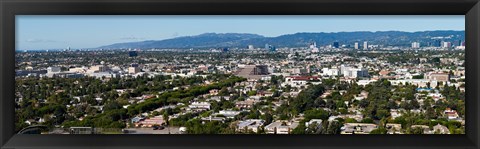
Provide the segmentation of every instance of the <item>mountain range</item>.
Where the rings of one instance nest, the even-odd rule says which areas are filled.
[[[357,41],[361,46],[365,40],[370,44],[376,45],[375,44],[387,46],[410,46],[412,42],[419,42],[423,46],[437,41],[448,41],[454,43],[459,40],[464,41],[465,37],[465,32],[463,31],[441,30],[443,31],[426,31],[414,32],[392,31],[384,31],[370,32],[366,31],[348,32],[343,32],[327,33],[323,32],[317,33],[302,33],[288,34],[275,37],[266,37],[261,35],[244,33],[206,33],[194,36],[187,36],[161,40],[151,40],[136,42],[117,43],[109,45],[98,47],[100,49],[115,49],[138,48],[142,49],[155,48],[161,49],[164,48],[177,48],[181,49],[194,48],[245,48],[249,45],[262,48],[267,44],[279,47],[306,47],[315,41],[319,46],[330,45],[334,42],[339,42],[340,45],[353,45]]]

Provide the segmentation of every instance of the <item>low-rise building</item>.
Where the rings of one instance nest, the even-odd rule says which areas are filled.
[[[363,123],[345,123],[341,129],[341,134],[368,134],[373,130],[378,128],[379,127],[375,124]]]
[[[163,116],[156,116],[154,117],[145,119],[136,123],[134,123],[135,127],[153,127],[155,125],[164,125],[165,123],[164,118],[163,120]]]
[[[411,128],[414,129],[422,129],[423,130],[423,134],[432,134],[432,131],[431,131],[429,126],[425,125],[412,125]]]
[[[224,117],[220,117],[208,116],[210,117],[205,117],[200,119],[205,122],[206,121],[214,121],[225,122],[226,118]]]
[[[396,119],[398,117],[402,116],[402,113],[397,109],[390,109],[390,114],[392,118],[392,119]]]
[[[346,119],[349,118],[356,119],[354,120],[359,121],[363,120],[363,115],[361,114],[342,114],[340,115],[334,116],[330,116],[328,120],[329,121],[333,121],[338,118]]]
[[[456,120],[460,119],[460,118],[456,110],[453,110],[449,108],[445,108],[447,109],[443,111],[445,112],[443,112],[445,117],[449,120]]]
[[[253,105],[258,101],[254,100],[247,100],[243,101],[237,101],[235,104],[237,108],[242,109],[247,109],[253,107]]]
[[[295,88],[301,87],[305,87],[309,82],[313,84],[317,84],[321,83],[319,77],[313,76],[288,76],[290,77],[286,77],[284,83],[280,84],[284,87],[288,85],[292,87],[297,87]]]
[[[267,134],[290,134],[292,130],[296,128],[299,124],[300,123],[293,121],[289,121],[280,120],[273,122],[270,124],[266,126],[265,125],[265,130]]]
[[[425,75],[426,79],[433,80],[441,82],[448,82],[450,79],[450,75],[447,73],[429,73]]]
[[[388,123],[386,124],[387,134],[404,134],[401,132],[402,128],[401,124]]]
[[[207,102],[194,102],[189,105],[190,110],[195,111],[199,111],[210,110],[210,108],[211,104]]]
[[[331,68],[333,69],[327,68],[323,68],[322,71],[321,75],[324,76],[338,76],[339,74],[339,70],[336,68]]]
[[[220,112],[215,114],[216,115],[222,115],[226,117],[227,118],[233,118],[237,115],[241,113],[241,111],[225,110],[220,110],[222,111],[218,111]]]
[[[132,124],[133,123],[137,123],[145,119],[145,118],[138,116],[137,116],[131,119]]]
[[[322,129],[322,124],[323,120],[319,119],[311,119],[310,121],[306,122],[305,121],[305,125],[307,128],[308,129],[309,127],[314,125],[315,127],[314,129],[317,131]]]
[[[445,126],[438,124],[434,126],[433,127],[433,133],[436,134],[450,134],[450,133],[449,129]]]
[[[237,131],[244,132],[252,131],[256,133],[257,133],[262,126],[263,126],[265,121],[261,119],[247,119],[249,120],[241,121],[237,124]]]
[[[376,82],[376,80],[358,80],[357,83],[358,85],[365,86],[371,83]]]

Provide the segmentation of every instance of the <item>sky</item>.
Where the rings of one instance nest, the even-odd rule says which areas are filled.
[[[16,15],[16,50],[25,50],[65,49],[69,47],[73,49],[94,48],[115,43],[144,41],[147,40],[161,40],[184,36],[189,36],[198,35],[204,33],[251,33],[271,37],[302,32],[381,31],[405,31],[410,32],[440,30],[465,30],[465,15],[431,16],[414,15],[364,16],[360,15],[350,16],[326,16],[316,15],[294,16],[204,16],[197,15],[183,16],[167,16],[163,15],[153,16],[101,16],[97,15],[85,16],[57,15]]]

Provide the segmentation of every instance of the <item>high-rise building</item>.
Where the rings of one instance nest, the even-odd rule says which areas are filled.
[[[363,68],[354,68],[349,66],[341,65],[339,74],[344,76],[345,77],[353,78],[364,77],[369,77],[369,74],[367,69]]]
[[[268,66],[266,65],[247,65],[240,67],[235,74],[235,75],[251,79],[259,79],[263,76],[261,75],[267,75],[269,74],[268,70]]]
[[[355,42],[354,48],[358,50],[359,48],[359,43],[357,42]]]
[[[138,67],[129,67],[128,69],[128,73],[131,74],[135,74],[140,72],[140,68]]]
[[[454,46],[461,46],[462,40],[456,40],[454,44]]]
[[[332,44],[333,48],[339,48],[339,43],[340,42],[337,41],[333,42],[333,46]]]
[[[309,48],[313,51],[310,52],[315,53],[319,52],[319,48],[317,48],[316,42],[312,42],[314,43],[311,43]]]
[[[137,51],[129,51],[129,57],[134,57],[138,56],[138,55]]]
[[[413,42],[412,44],[412,48],[420,48],[420,43],[418,42]]]
[[[276,51],[276,50],[275,46],[269,45],[270,44],[265,44],[265,50],[272,51]]]
[[[270,49],[270,51],[276,51],[276,47],[275,46],[271,46]]]
[[[222,52],[228,52],[229,50],[229,48],[226,48],[226,47],[222,49]]]
[[[312,49],[316,48],[316,42],[312,42],[314,43],[311,43],[309,48]]]
[[[363,49],[366,50],[368,50],[368,42],[366,40],[363,45]]]
[[[432,43],[433,47],[441,47],[442,46],[442,42],[439,40],[434,40],[433,45]]]
[[[135,63],[133,65],[132,63],[128,69],[128,73],[133,74],[139,73],[140,71],[139,65]]]
[[[452,46],[451,42],[443,42],[442,45],[443,48],[448,48],[452,47]]]
[[[254,50],[254,46],[252,45],[248,45],[248,49],[250,50]]]

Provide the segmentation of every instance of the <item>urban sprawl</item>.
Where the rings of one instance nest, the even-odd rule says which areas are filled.
[[[263,47],[248,45],[243,48],[167,49],[116,49],[88,50],[68,49],[56,51],[22,51],[16,53],[16,131],[22,131],[36,127],[43,127],[41,134],[465,134],[465,44],[445,41],[437,45],[422,46],[417,42],[412,42],[411,47],[392,47],[380,45],[371,45],[366,41],[343,45],[337,41],[330,45],[318,46],[313,42],[302,47],[284,47],[280,48],[267,44]]]

